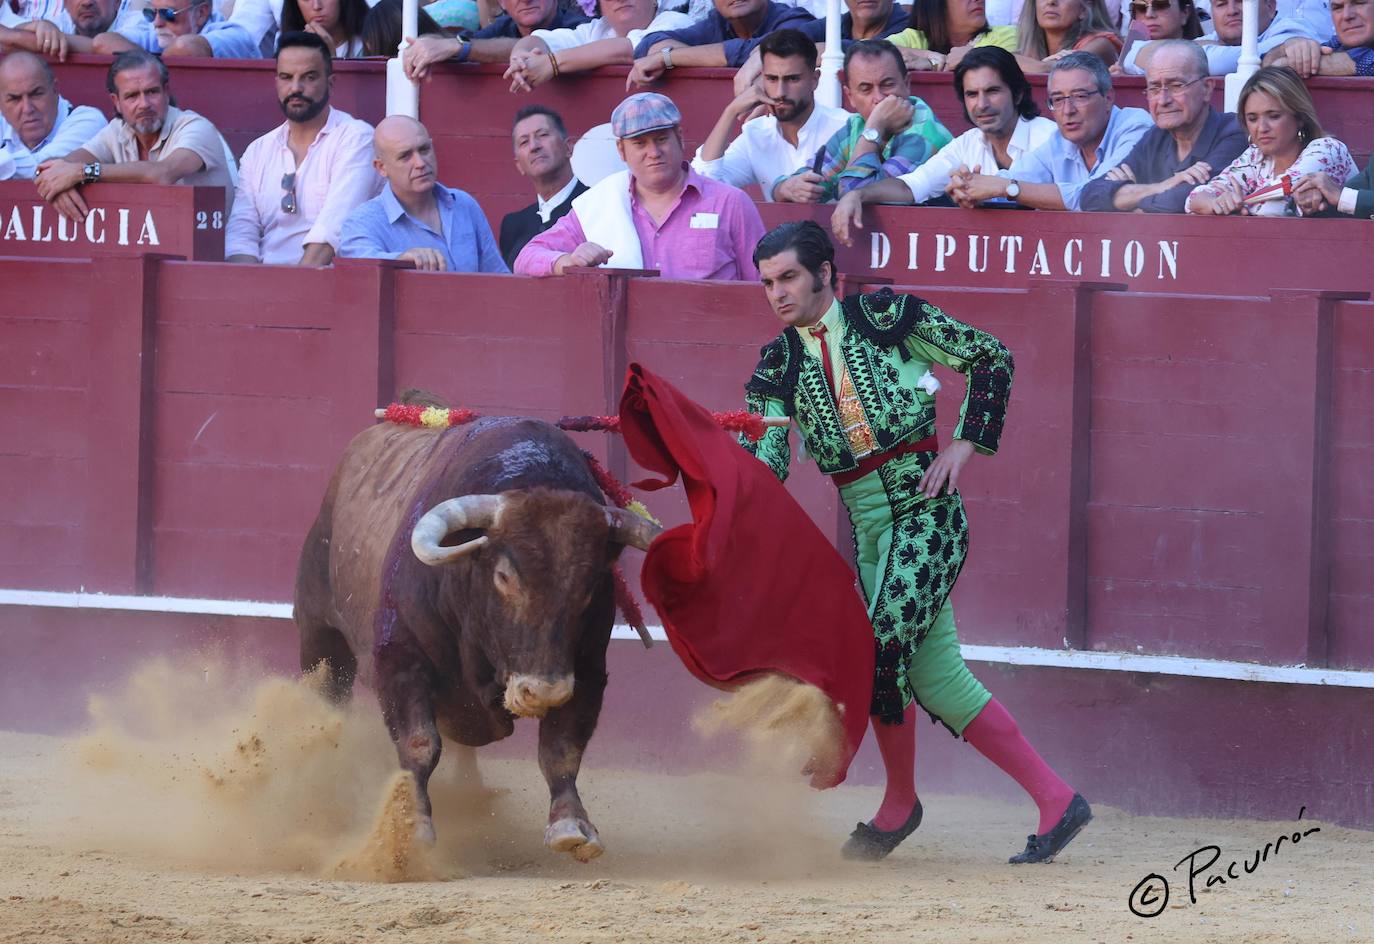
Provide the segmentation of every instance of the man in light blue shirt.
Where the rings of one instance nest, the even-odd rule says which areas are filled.
[[[50,67],[42,58],[29,52],[17,50],[0,59],[0,180],[13,178],[34,179],[39,163],[54,158],[61,158],[80,147],[107,126],[106,117],[98,110],[89,106],[74,107],[58,94],[56,81]]]
[[[346,258],[383,258],[408,260],[424,271],[509,273],[481,207],[467,193],[438,184],[436,177],[437,162],[430,135],[420,122],[405,116],[390,116],[378,124],[374,134],[374,166],[387,183],[379,195],[358,206],[343,222],[339,255]]]
[[[201,36],[209,45],[213,56],[219,58],[248,59],[261,57],[259,46],[242,26],[230,23],[214,11],[212,0],[150,0],[138,16],[125,18],[114,31],[95,38],[95,52],[114,54],[129,48],[136,47],[160,56],[185,36]],[[178,54],[179,46],[171,54]]]
[[[991,176],[963,166],[951,175],[950,194],[961,207],[970,208],[988,201],[1010,201],[1023,207],[1058,210],[1079,210],[1082,187],[1121,163],[1154,123],[1145,109],[1115,107],[1109,72],[1099,57],[1089,52],[1071,52],[1055,63],[1047,82],[1047,103],[1059,129],[1048,140],[1015,160],[1009,168]]]

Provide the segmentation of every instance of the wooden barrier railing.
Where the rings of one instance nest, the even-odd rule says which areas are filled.
[[[0,509],[0,587],[268,600],[289,600],[298,548],[341,447],[399,387],[422,386],[482,412],[544,416],[614,411],[625,364],[640,359],[713,408],[733,407],[774,322],[754,286],[671,282],[598,272],[553,281],[417,273],[390,263],[349,263],[330,271],[141,259],[0,260],[0,433],[12,447],[0,456],[0,490],[23,498]],[[973,462],[962,486],[974,525],[969,573],[956,598],[966,642],[1137,651],[1284,664],[1374,667],[1374,641],[1358,622],[1374,602],[1374,495],[1363,472],[1374,453],[1374,414],[1367,388],[1374,366],[1374,305],[1348,296],[1306,293],[1197,297],[1120,291],[1120,286],[1048,282],[1018,289],[928,288],[929,299],[1005,338],[1017,357],[1011,420],[998,458]],[[829,486],[801,461],[791,488],[822,528],[844,546],[848,529]],[[636,477],[616,440],[589,434],[581,439],[628,479]],[[949,437],[962,384],[942,370],[943,438]],[[669,525],[684,519],[681,501],[660,492],[649,502]]]

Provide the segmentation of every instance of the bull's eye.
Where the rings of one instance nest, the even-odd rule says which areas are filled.
[[[506,559],[502,558],[496,562],[493,573],[493,579],[495,587],[500,594],[504,597],[510,598],[518,592],[518,579],[512,566]]]

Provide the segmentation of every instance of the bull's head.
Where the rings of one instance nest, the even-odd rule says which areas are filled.
[[[534,489],[493,495],[468,495],[441,502],[418,520],[411,535],[415,555],[429,566],[444,567],[462,561],[461,573],[454,571],[455,605],[466,615],[463,632],[480,634],[484,649],[505,679],[505,705],[514,714],[537,718],[573,697],[575,659],[588,615],[604,611],[609,622],[612,606],[609,568],[626,544],[645,549],[661,529],[634,513],[600,505],[581,492]]]

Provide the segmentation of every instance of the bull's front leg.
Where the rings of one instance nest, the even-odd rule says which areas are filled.
[[[540,768],[549,786],[551,801],[545,843],[554,852],[569,852],[577,861],[588,862],[604,853],[604,846],[581,801],[576,782],[584,752],[597,723],[606,682],[604,671],[590,679],[578,675],[574,697],[565,705],[548,713],[540,722],[539,749]]]
[[[413,773],[416,789],[416,807],[415,838],[427,843],[434,843],[436,835],[432,820],[432,808],[428,788],[429,780],[439,761],[442,743],[435,719],[435,712],[431,694],[433,687],[425,673],[413,667],[400,668],[398,659],[385,667],[379,659],[379,695],[385,723],[396,750],[401,768]]]

